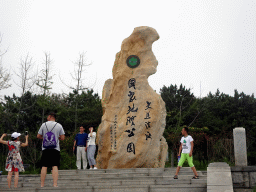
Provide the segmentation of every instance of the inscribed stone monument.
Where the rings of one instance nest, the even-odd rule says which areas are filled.
[[[156,68],[158,63],[152,51],[152,46],[153,42],[159,39],[159,35],[155,29],[148,27],[137,27],[130,36],[123,41],[121,47],[121,51],[117,53],[112,71],[113,79],[108,79],[105,83],[103,90],[102,97],[103,117],[97,132],[98,156],[97,154],[97,167],[102,169],[119,168],[153,168],[164,167],[168,148],[165,138],[163,136],[165,125],[166,113],[165,104],[160,95],[155,92],[150,86],[148,82],[148,77],[156,72]]]
[[[233,129],[234,145],[235,164],[235,166],[247,166],[247,155],[246,138],[245,129],[241,127]]]

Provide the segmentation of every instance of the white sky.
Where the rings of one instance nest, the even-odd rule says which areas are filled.
[[[12,78],[18,80],[13,70],[18,70],[21,57],[25,57],[29,53],[36,65],[34,69],[40,70],[44,55],[44,51],[50,52],[54,61],[52,74],[55,74],[52,93],[70,92],[61,82],[59,76],[63,78],[66,84],[72,83],[70,73],[74,68],[73,61],[78,59],[79,53],[87,51],[87,59],[94,64],[86,69],[84,84],[89,86],[95,84],[94,89],[101,96],[102,89],[105,81],[112,77],[112,69],[116,53],[120,51],[122,41],[130,35],[135,27],[142,26],[149,26],[155,28],[160,35],[160,39],[153,44],[153,51],[159,63],[156,74],[149,77],[149,82],[153,89],[158,92],[163,85],[182,84],[191,89],[196,96],[200,96],[200,81],[201,83],[201,95],[205,96],[210,92],[215,93],[218,88],[226,94],[233,95],[235,89],[250,95],[256,92],[256,0],[186,0],[148,1],[140,0],[120,1],[50,0],[0,0],[0,31],[3,39],[0,49],[3,51],[7,49],[2,61],[4,67],[11,70]],[[1,91],[0,95],[10,95],[15,94],[20,95],[21,90],[12,80],[12,87]]]

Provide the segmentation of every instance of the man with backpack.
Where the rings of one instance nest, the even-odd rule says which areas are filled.
[[[53,186],[58,188],[57,184],[58,176],[58,168],[60,164],[60,151],[59,140],[64,140],[65,138],[65,133],[63,129],[62,125],[56,122],[56,115],[54,112],[50,112],[47,118],[47,122],[43,123],[40,128],[38,132],[37,138],[39,139],[43,139],[42,148],[41,167],[42,165],[41,174],[41,187],[44,187],[44,184],[46,176],[47,171],[47,167],[52,167]]]

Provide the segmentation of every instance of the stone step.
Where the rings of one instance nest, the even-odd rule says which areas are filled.
[[[139,168],[135,169],[106,169],[88,170],[89,169],[83,170],[59,170],[59,175],[66,175],[85,174],[92,174],[99,173],[97,174],[103,173],[101,174],[110,173],[114,173],[118,174],[127,173],[164,173],[175,173],[176,171],[176,169],[172,168],[161,168],[157,169],[147,168]],[[179,174],[189,173],[193,173],[191,169],[189,167],[185,167],[180,170]],[[40,174],[28,175],[24,174],[20,174],[20,177],[29,177],[40,176]],[[202,172],[203,174],[207,174],[207,171],[198,171],[198,173]],[[0,178],[5,176],[3,174]]]
[[[140,171],[134,172],[130,172],[125,170],[121,172],[117,171],[118,172],[107,172],[107,173],[100,171],[91,171],[83,170],[75,171],[71,170],[73,171],[59,172],[60,177],[62,175],[100,175],[98,174],[107,175],[115,175],[113,174],[120,175],[126,175],[124,174],[133,175],[140,175],[138,174],[145,175],[162,175],[175,174],[176,170],[172,170],[158,171],[148,171],[150,172],[143,171],[145,172]],[[185,174],[193,175],[193,172],[188,170],[184,170],[179,172],[179,175],[187,175]],[[201,175],[207,175],[207,172],[205,171],[196,171]]]
[[[48,187],[40,188],[42,187],[34,188],[25,188],[27,187],[16,189],[0,189],[0,191],[13,192],[22,191],[37,192],[42,191],[52,192],[50,191],[59,192],[67,191],[72,192],[85,192],[83,191],[90,192],[206,192],[207,188],[206,184],[175,184],[173,185],[145,185],[117,186],[79,186],[59,187],[56,188],[52,187]]]
[[[88,178],[80,177],[64,177],[60,178],[60,176],[58,182],[69,182],[78,181],[82,182],[98,180],[96,181],[109,181],[114,180],[112,181],[119,180],[158,180],[164,180],[173,179],[173,176],[146,176],[128,177],[106,177],[102,176],[104,177],[92,177]],[[177,180],[191,180],[193,176],[194,175],[178,175],[179,179]],[[38,178],[33,178],[27,179],[24,181],[18,181],[21,182],[25,182],[40,181],[40,177],[36,177]],[[52,177],[47,175],[46,180],[46,182],[51,181],[52,181]],[[7,182],[7,177],[0,182],[0,185]],[[200,179],[207,179],[207,176],[203,175],[205,176],[200,176]]]
[[[181,184],[205,184],[207,183],[207,179],[182,179],[174,180],[173,178],[169,178],[167,179],[161,179],[153,180],[155,179],[139,180],[100,180],[94,181],[96,180],[88,181],[82,181],[76,180],[72,181],[66,180],[60,180],[59,179],[58,184],[60,187],[65,186],[72,186],[72,185],[76,186],[80,185],[81,186],[130,186],[134,184],[139,185],[160,185]],[[36,187],[40,186],[40,181],[38,180],[39,181],[21,182],[19,184],[20,187]],[[52,180],[46,180],[45,185],[46,186],[52,186]],[[7,181],[6,183],[2,183],[0,186],[6,188],[7,186]]]
[[[171,172],[175,172],[176,170],[176,168],[132,168],[130,169],[101,169],[93,170],[95,169],[89,170],[90,169],[82,170],[59,170],[59,174],[65,174],[81,172],[96,173],[94,172],[101,173],[156,173]],[[185,167],[181,168],[180,172],[192,172],[191,168],[189,167]]]
[[[121,173],[123,174],[116,173],[112,173],[96,174],[98,173],[93,174],[89,174],[83,173],[83,174],[65,175],[59,175],[59,178],[90,178],[94,177],[95,178],[104,177],[108,178],[109,177],[111,178],[116,177],[118,178],[123,177],[121,178],[128,177],[145,177],[150,176],[154,177],[159,176],[174,176],[175,174],[175,172],[171,173]],[[195,175],[192,173],[179,173],[180,176],[186,175],[191,176]],[[198,172],[199,177],[200,176],[205,176],[200,172]],[[50,175],[47,177],[51,177],[51,175]]]
[[[207,185],[207,171],[198,171],[200,178],[196,180],[192,179],[193,175],[193,171],[189,168],[182,168],[179,174],[179,179],[173,179],[176,169],[177,168],[172,168],[154,169],[150,168],[130,169],[111,169],[105,170],[101,169],[93,170],[59,170],[59,178],[58,182],[59,188],[52,188],[52,174],[47,174],[44,188],[39,188],[40,184],[40,175],[20,175],[19,182],[19,191],[61,191],[88,191],[115,192],[124,191],[124,192],[151,191],[206,191]],[[7,176],[0,176],[0,191],[13,191],[8,189],[7,182]]]
[[[134,176],[132,177],[139,176],[174,176],[175,172],[170,172],[166,171],[162,173],[131,173],[127,172],[119,173],[109,173],[91,172],[81,171],[77,172],[75,171],[71,171],[69,172],[60,172],[59,174],[59,178],[64,178],[75,177],[73,178],[80,177],[78,178],[83,177],[89,178],[92,177],[116,177],[129,177]],[[19,178],[20,181],[36,178],[40,178],[40,177],[39,173],[38,175],[20,175]],[[189,175],[193,176],[193,172],[189,172],[181,171],[180,170],[179,175]],[[7,175],[1,175],[0,178],[0,182],[2,181],[6,181],[7,177]],[[198,175],[201,176],[207,176],[207,172],[198,171]],[[51,178],[53,176],[50,174],[46,174],[48,175],[46,176]]]
[[[126,180],[127,179],[138,179],[151,178],[153,179],[173,177],[175,173],[162,174],[158,173],[154,174],[138,173],[130,173],[118,174],[114,173],[108,174],[90,174],[82,173],[84,174],[64,175],[59,175],[59,180],[63,179],[67,180],[81,180],[104,179],[114,179],[121,178]],[[22,181],[27,181],[40,180],[40,175],[32,177],[30,176],[28,177],[24,176],[20,176],[19,179],[20,183]],[[193,173],[179,173],[179,178],[184,179],[182,178],[186,178],[189,179],[193,177]],[[0,183],[3,182],[7,182],[7,176],[0,176],[2,177]],[[206,177],[208,176],[200,172],[198,172],[198,175],[203,178]],[[46,176],[46,180],[51,179],[52,179],[52,175],[51,174],[47,174]]]
[[[80,171],[78,172],[71,172],[59,173],[60,177],[62,175],[100,175],[98,174],[107,175],[115,174],[119,175],[128,174],[133,175],[131,174],[137,175],[141,174],[148,175],[162,175],[175,174],[176,171],[172,171],[156,172],[125,172],[114,172],[108,173],[94,172]],[[193,175],[193,172],[187,171],[181,171],[180,170],[179,175],[184,175],[188,174]],[[207,173],[206,171],[202,172],[203,171],[196,171],[201,175],[207,175]]]
[[[68,182],[58,181],[58,186],[61,187],[66,187],[70,188],[82,187],[86,188],[91,186],[92,187],[108,187],[106,186],[113,187],[128,187],[133,186],[135,185],[139,187],[139,186],[152,185],[162,187],[160,186],[167,185],[178,186],[186,184],[188,188],[195,185],[201,184],[205,186],[206,188],[207,184],[207,179],[203,179],[193,180],[195,179],[187,180],[183,180],[179,179],[177,180],[172,179],[168,180],[152,180],[136,181],[138,180],[131,181],[133,180],[127,181],[110,181],[100,182],[102,181],[92,182],[93,181],[88,182],[72,181]],[[40,187],[40,181],[33,181],[35,182],[31,182],[19,183],[18,185],[19,189],[27,188],[32,190],[33,189]],[[51,187],[53,183],[52,180],[51,181],[45,182],[45,187]],[[7,181],[6,183],[0,186],[0,189],[8,189]]]

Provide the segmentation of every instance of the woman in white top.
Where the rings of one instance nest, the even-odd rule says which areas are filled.
[[[89,130],[88,138],[87,147],[87,155],[90,167],[90,169],[93,169],[93,165],[95,170],[96,168],[97,170],[95,158],[94,157],[96,149],[95,138],[96,140],[96,132],[93,132],[93,127],[90,127]]]

